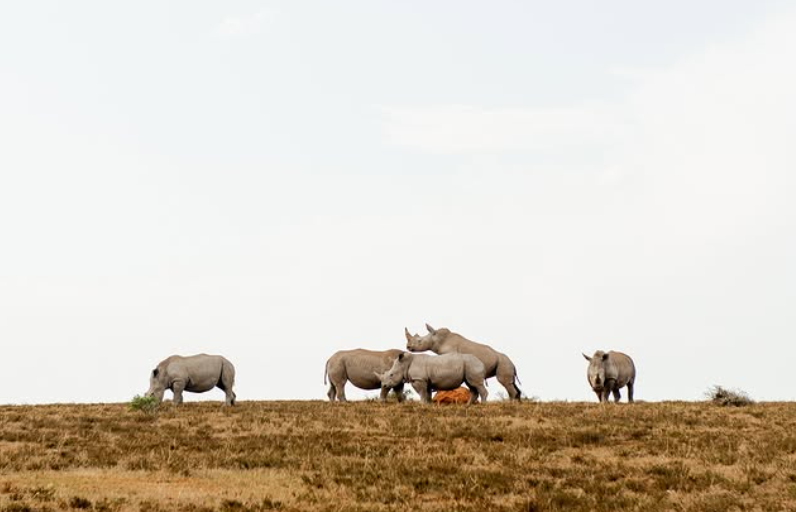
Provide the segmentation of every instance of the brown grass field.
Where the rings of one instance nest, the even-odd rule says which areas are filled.
[[[126,404],[17,406],[0,406],[0,511],[92,510],[97,511],[189,511],[193,512],[261,510],[366,511],[698,511],[703,512],[796,510],[796,403],[762,403],[745,407],[722,407],[708,403],[642,403],[630,404],[499,402],[467,407],[365,402],[334,404],[318,401],[270,402],[241,402],[235,408],[223,408],[216,402],[187,402],[178,409],[167,402],[154,416],[128,409]]]

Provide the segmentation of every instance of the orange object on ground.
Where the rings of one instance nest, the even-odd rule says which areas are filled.
[[[439,391],[433,396],[432,401],[438,404],[464,404],[469,402],[471,394],[468,388],[461,387],[453,390]]]

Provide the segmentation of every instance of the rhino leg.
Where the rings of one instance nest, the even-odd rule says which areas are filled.
[[[470,398],[467,404],[473,404],[477,401],[480,395],[481,403],[485,403],[487,399],[488,393],[484,385],[472,385],[469,383],[465,383],[469,389],[470,393]]]
[[[631,381],[632,382],[628,382],[627,386],[628,390],[628,402],[633,404],[634,400],[633,395],[634,387],[634,383]]]
[[[232,389],[234,382],[234,375],[222,370],[222,374],[220,379],[217,385],[218,388],[225,392],[226,397],[225,400],[225,405],[230,406],[235,405],[236,395]]]
[[[235,405],[235,401],[236,397],[235,393],[230,389],[226,389],[228,390],[225,390],[226,395],[225,400],[225,406],[231,406]]]
[[[602,400],[600,401],[606,402],[610,402],[610,397],[612,393],[618,393],[618,390],[615,389],[616,383],[615,379],[607,379],[604,384],[602,396]]]
[[[481,403],[486,403],[488,395],[488,392],[485,385],[480,385],[482,386],[477,387],[480,397]],[[519,396],[516,398],[519,399]]]
[[[498,381],[507,391],[511,400],[520,400],[521,396],[521,392],[516,384],[516,370],[514,365],[506,356],[501,356],[496,371],[496,377]]]
[[[400,403],[404,401],[405,399],[403,392],[404,390],[404,384],[402,383],[397,386],[394,387],[393,390],[396,396],[397,401]]]
[[[336,397],[339,402],[346,402],[347,400],[345,394],[345,383],[341,383],[343,384],[337,384],[335,385],[336,389]]]
[[[618,389],[614,389],[613,391],[614,401],[618,403],[619,402],[621,397],[620,390]]]
[[[603,400],[603,396],[602,391],[594,391],[597,397],[599,402],[602,402]]]
[[[502,381],[498,376],[498,381],[502,384],[507,391],[511,400],[520,400],[521,395],[520,391],[515,384],[512,376],[512,380]]]
[[[186,384],[183,380],[175,380],[172,385],[173,397],[173,401],[175,405],[180,405],[183,401],[183,392],[185,388]]]
[[[413,381],[412,385],[415,390],[419,395],[422,403],[431,403],[431,395],[428,382],[422,381]]]
[[[334,384],[330,384],[327,394],[328,397],[331,402],[334,402],[336,393],[336,390]]]

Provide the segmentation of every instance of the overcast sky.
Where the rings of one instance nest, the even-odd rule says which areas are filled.
[[[637,363],[637,400],[700,399],[713,383],[743,389],[759,400],[793,400],[792,364],[796,358],[796,10],[790,2],[746,1],[483,2],[362,0],[334,2],[12,2],[0,6],[0,341],[3,370],[0,403],[125,401],[147,389],[150,369],[169,354],[221,353],[236,365],[238,399],[325,399],[324,362],[335,350],[350,348],[405,348],[404,327],[423,334],[425,321],[489,344],[513,358],[525,393],[546,400],[593,400],[581,352],[614,349],[629,353]],[[219,390],[185,400],[224,398]],[[348,397],[374,396],[348,388]]]

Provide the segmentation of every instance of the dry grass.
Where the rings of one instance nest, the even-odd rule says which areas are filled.
[[[166,404],[155,416],[129,410],[126,405],[0,406],[0,511],[92,510],[97,511],[190,511],[194,512],[260,510],[374,511],[614,511],[618,510],[723,512],[796,510],[796,404],[759,403],[742,408],[717,407],[709,403],[649,403],[600,405],[595,403],[491,403],[469,407],[367,402],[335,404],[320,402],[241,402],[238,407],[222,409],[218,403],[187,403],[178,409]]]

